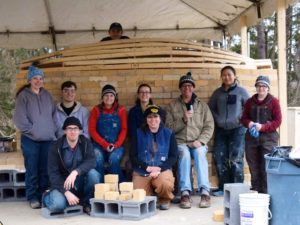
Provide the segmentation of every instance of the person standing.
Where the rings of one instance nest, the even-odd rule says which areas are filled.
[[[174,132],[178,144],[179,158],[179,169],[178,167],[179,174],[179,183],[181,193],[180,208],[191,208],[190,192],[192,191],[192,187],[190,178],[191,168],[191,160],[194,159],[194,167],[197,173],[198,187],[201,197],[199,207],[203,208],[210,207],[211,204],[210,199],[210,186],[208,176],[208,162],[206,157],[207,149],[208,151],[207,143],[212,137],[214,129],[214,121],[208,105],[200,100],[194,92],[195,84],[190,72],[179,79],[179,88],[181,92],[181,96],[168,105],[167,110],[166,126],[171,128]]]
[[[102,103],[94,107],[91,112],[89,120],[89,132],[91,137],[94,142],[96,159],[97,163],[96,169],[100,174],[100,182],[103,182],[104,178],[105,168],[105,163],[108,162],[108,172],[112,174],[118,174],[120,183],[125,180],[123,172],[120,165],[121,160],[124,154],[124,148],[123,144],[125,140],[127,133],[127,116],[126,111],[124,107],[118,103],[117,93],[115,87],[107,83],[102,89]]]
[[[57,136],[60,137],[64,135],[64,131],[62,130],[62,126],[66,118],[72,116],[78,118],[81,123],[83,128],[83,132],[82,134],[88,138],[89,138],[88,129],[88,125],[89,111],[84,107],[83,107],[81,103],[75,100],[76,99],[76,95],[77,87],[76,83],[72,81],[66,81],[61,84],[62,101],[56,105],[56,111],[55,115],[58,129],[57,130]]]
[[[79,204],[83,204],[83,211],[90,215],[91,208],[89,200],[94,196],[94,185],[99,183],[100,174],[94,169],[96,165],[96,160],[93,146],[89,139],[82,135],[81,132],[83,128],[78,118],[71,116],[64,121],[62,128],[64,131],[64,135],[55,142],[49,152],[48,163],[48,168],[51,187],[51,191],[45,194],[43,200],[44,205],[52,212],[59,212],[64,210],[67,206],[71,206]]]
[[[242,124],[247,128],[249,128],[246,133],[245,140],[246,150],[245,148],[247,164],[248,163],[251,175],[251,182],[252,190],[258,191],[260,193],[267,193],[267,180],[265,168],[265,162],[264,155],[271,152],[273,147],[277,146],[278,142],[279,136],[276,130],[280,126],[282,119],[281,108],[278,99],[269,93],[270,91],[270,81],[268,77],[262,75],[257,77],[255,84],[257,94],[256,92],[246,103],[244,109],[241,120]]]
[[[145,190],[147,195],[152,195],[154,191],[158,198],[158,205],[161,210],[168,210],[170,207],[170,202],[174,196],[172,192],[174,189],[174,177],[172,171],[172,166],[176,163],[178,151],[175,136],[171,129],[165,127],[163,123],[161,123],[161,117],[162,113],[161,108],[155,105],[149,105],[145,111],[144,116],[146,123],[142,128],[138,128],[136,135],[132,137],[132,142],[130,154],[131,161],[133,165],[133,183],[135,190],[140,188]]]
[[[222,68],[221,72],[222,86],[215,90],[210,99],[209,103],[208,103],[214,118],[215,124],[215,131],[213,151],[213,155],[219,180],[219,190],[213,193],[214,196],[223,196],[224,183],[243,183],[244,179],[244,142],[246,130],[240,122],[240,120],[244,106],[249,97],[249,95],[246,89],[238,85],[237,81],[236,72],[234,68],[230,66],[226,66]]]
[[[20,130],[21,136],[21,147],[23,155],[26,172],[25,174],[26,196],[32,209],[41,208],[41,197],[43,193],[48,187],[49,182],[47,170],[48,152],[53,140],[56,140],[56,127],[54,117],[55,111],[55,107],[53,99],[51,95],[47,90],[43,88],[45,75],[43,71],[33,65],[28,68],[27,81],[28,83],[19,89],[16,95],[15,112],[14,110],[13,120],[16,126]]]

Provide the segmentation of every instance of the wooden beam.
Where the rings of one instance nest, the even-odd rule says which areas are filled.
[[[241,53],[242,55],[247,57],[249,56],[248,47],[248,43],[247,26],[247,17],[245,16],[241,16],[240,20],[241,32]]]
[[[282,123],[280,127],[280,145],[287,145],[288,139],[287,116],[287,81],[286,58],[286,0],[279,0],[277,1],[278,23],[277,29],[278,39],[278,72],[279,94],[279,98],[281,107],[282,115]]]

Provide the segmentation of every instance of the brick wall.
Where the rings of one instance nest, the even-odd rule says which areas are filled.
[[[78,85],[77,96],[77,100],[90,109],[101,101],[100,96],[101,90],[104,85],[109,83],[115,86],[119,95],[119,102],[128,109],[133,106],[135,101],[137,88],[140,84],[145,82],[151,85],[153,92],[152,97],[155,103],[159,105],[164,106],[179,96],[178,83],[179,78],[189,70],[187,69],[143,69],[121,70],[80,71],[54,72],[45,68],[45,88],[51,92],[56,101],[60,101],[60,87],[61,83],[67,80],[72,80]],[[213,91],[221,85],[220,76],[220,70],[224,65],[220,64],[218,68],[192,69],[191,71],[196,82],[196,87],[195,92],[201,99],[207,102]],[[238,68],[237,75],[241,85],[245,87],[251,95],[255,92],[254,84],[255,80],[258,75],[269,75],[271,82],[271,93],[278,97],[278,88],[277,71],[270,69],[258,70],[244,69]],[[213,186],[217,186],[216,172],[212,161],[211,142],[208,155],[210,179]],[[17,89],[26,82],[26,71],[22,71],[17,77]],[[248,166],[245,169],[245,179],[248,183],[250,179]]]

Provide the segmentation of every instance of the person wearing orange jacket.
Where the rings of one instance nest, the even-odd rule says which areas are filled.
[[[89,132],[92,140],[93,140],[95,149],[96,161],[97,162],[96,169],[100,174],[100,182],[103,182],[104,178],[105,171],[105,167],[106,161],[108,164],[108,173],[113,174],[119,174],[119,181],[121,182],[125,180],[123,172],[120,166],[120,162],[124,154],[124,149],[123,144],[125,140],[127,133],[127,116],[126,111],[124,107],[118,103],[117,93],[115,87],[107,83],[102,89],[102,103],[94,107],[91,112],[89,120]]]

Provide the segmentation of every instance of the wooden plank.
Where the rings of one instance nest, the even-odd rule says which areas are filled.
[[[103,70],[134,69],[168,69],[173,68],[171,69],[194,68],[220,68],[224,67],[224,64],[208,63],[198,63],[200,64],[192,63],[152,63],[154,64],[148,63],[150,64],[139,64],[139,67],[135,67],[135,66],[131,64],[117,65],[111,65],[105,66],[101,65],[87,66],[76,66],[68,67],[46,68],[42,70],[46,73],[49,72],[54,72],[75,71],[99,71]],[[251,65],[235,65],[233,66],[237,69],[256,69],[256,67]],[[22,70],[19,74],[26,73],[28,72],[26,70]]]
[[[67,57],[73,56],[92,55],[102,54],[113,53],[124,53],[136,51],[137,52],[143,52],[150,51],[163,50],[167,51],[168,50],[172,50],[172,48],[170,47],[166,47],[162,46],[164,47],[150,47],[132,48],[114,49],[103,49],[105,50],[100,49],[96,49],[89,51],[71,52],[66,52],[68,53],[63,52],[62,55],[62,56]]]
[[[107,64],[111,65],[122,64],[129,64],[150,63],[158,63],[156,62],[163,63],[167,63],[174,62],[172,63],[179,62],[186,62],[203,63],[208,61],[213,62],[222,63],[241,64],[241,62],[237,60],[228,60],[220,59],[205,57],[188,57],[190,58],[182,57],[177,57],[165,58],[159,57],[161,58],[139,58],[123,59],[103,60],[98,60],[80,61],[76,61],[66,62],[65,61],[64,66],[87,65],[103,65]]]
[[[52,53],[42,55],[40,56],[35,57],[25,60],[21,61],[22,65],[24,63],[27,63],[42,60],[40,59],[45,59],[50,57],[59,56],[61,55],[61,51],[57,51]]]
[[[94,60],[109,59],[118,58],[116,59],[123,58],[142,57],[155,56],[164,56],[168,57],[173,56],[180,56],[184,57],[197,56],[206,56],[210,57],[221,58],[231,60],[235,60],[243,62],[243,61],[238,58],[234,58],[227,56],[213,55],[215,54],[208,53],[189,51],[175,50],[171,50],[173,51],[160,51],[138,52],[130,52],[107,54],[96,55],[78,56],[71,57],[61,58],[46,60],[41,60],[40,63],[42,65],[50,64],[60,62],[66,62],[84,60]]]

